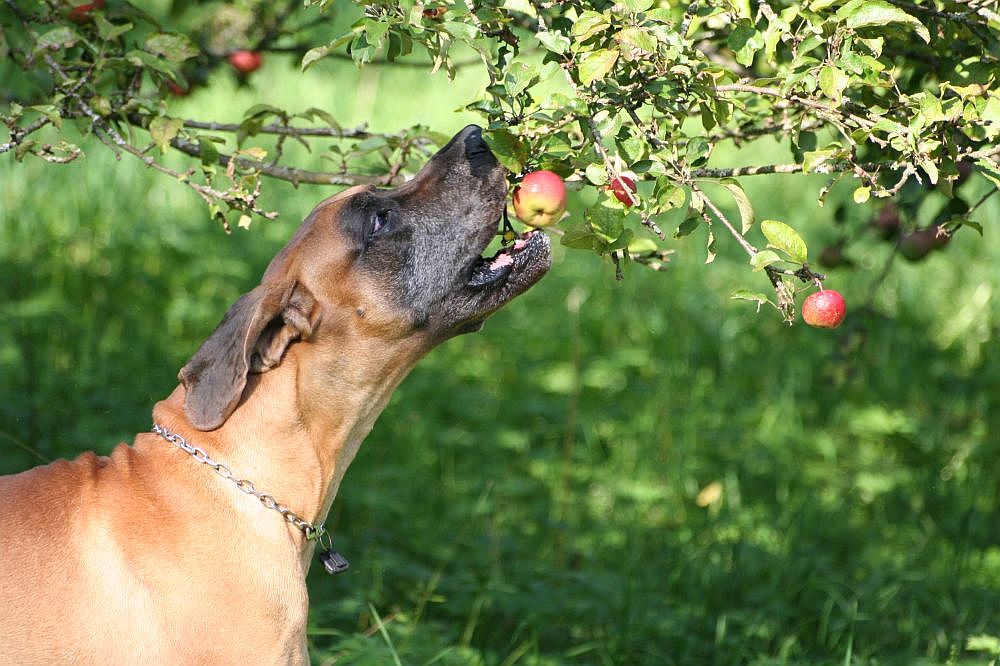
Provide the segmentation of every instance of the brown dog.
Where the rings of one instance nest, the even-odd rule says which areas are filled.
[[[458,134],[409,182],[392,191],[356,187],[321,202],[268,267],[259,286],[240,298],[178,376],[181,384],[152,411],[159,432],[138,434],[132,446],[119,445],[108,458],[89,453],[0,479],[0,664],[281,664],[306,662],[307,591],[304,582],[317,541],[329,545],[321,527],[346,469],[394,389],[422,355],[447,338],[477,329],[489,315],[540,279],[551,264],[547,237],[536,232],[487,260],[479,256],[495,234],[506,198],[506,175],[484,143],[480,129],[471,125]],[[334,570],[343,563],[329,552],[324,563]]]

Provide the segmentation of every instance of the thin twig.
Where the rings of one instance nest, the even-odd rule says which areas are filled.
[[[752,257],[760,251],[748,241],[735,227],[728,219],[727,217],[696,184],[690,183],[692,190],[700,195],[705,204],[712,212],[715,216],[726,228],[737,241],[748,255]]]
[[[270,177],[291,182],[295,184],[347,185],[370,184],[378,184],[383,182],[383,176],[356,175],[341,173],[315,172],[297,168],[276,166],[241,156],[235,158],[237,164],[244,168],[250,168]],[[200,158],[201,150],[199,145],[183,139],[174,138],[170,143],[172,147],[188,155]],[[218,157],[218,163],[225,168],[234,158],[229,155],[220,153]]]
[[[0,144],[0,153],[7,152],[17,147],[26,137],[50,123],[51,121],[46,115],[35,120],[34,122],[23,128],[14,127],[10,130],[11,141],[4,144]]]
[[[342,139],[363,139],[378,135],[367,131],[367,124],[353,129],[343,129],[331,127],[315,127],[301,128],[275,123],[258,128],[255,133],[260,134],[270,134],[303,137],[307,136],[328,137]],[[224,123],[207,121],[185,120],[184,127],[194,129],[224,132],[238,132],[241,128],[241,123]]]

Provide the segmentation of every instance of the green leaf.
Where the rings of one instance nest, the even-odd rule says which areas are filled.
[[[589,85],[595,81],[601,80],[610,72],[618,58],[619,54],[616,50],[603,49],[586,54],[579,63],[578,70],[580,80],[583,85]]]
[[[770,247],[777,249],[787,255],[791,261],[801,264],[807,262],[807,248],[805,243],[798,233],[791,227],[784,223],[776,220],[766,220],[761,223],[761,231],[767,239]]]
[[[701,221],[699,217],[695,216],[691,216],[682,221],[673,234],[673,239],[679,239],[689,235],[698,227]]]
[[[781,261],[780,255],[771,250],[763,250],[756,253],[750,258],[750,264],[754,271],[760,271],[768,266]]]
[[[519,173],[523,170],[526,157],[526,150],[519,138],[515,136],[507,129],[501,128],[488,131],[483,134],[484,138],[497,159],[505,168],[514,173]]]
[[[838,11],[835,17],[838,21],[846,21],[847,27],[854,29],[881,26],[885,26],[891,23],[902,23],[910,26],[926,44],[930,42],[930,35],[928,29],[918,20],[898,7],[881,0],[851,0]]]
[[[802,167],[804,173],[829,173],[831,168],[829,163],[839,155],[840,151],[836,149],[823,149],[825,150],[809,151],[803,153]]]
[[[73,28],[66,26],[55,28],[39,36],[36,42],[36,48],[38,51],[45,50],[57,51],[62,49],[69,48],[77,43],[80,37]]]
[[[102,13],[94,14],[94,21],[98,28],[98,33],[101,39],[106,41],[110,41],[133,29],[133,24],[129,22],[119,25],[114,24],[107,20]]]
[[[767,295],[758,292],[754,292],[744,289],[734,291],[731,295],[731,299],[736,300],[742,300],[754,302],[757,304],[757,312],[759,313],[762,305],[767,304],[775,305],[770,300]]]
[[[599,164],[591,163],[585,169],[585,176],[590,183],[597,186],[602,186],[607,184],[608,180],[607,171],[603,164]]]
[[[205,166],[213,166],[217,164],[219,155],[218,151],[213,142],[204,138],[199,138],[199,148],[201,163]]]
[[[178,118],[171,118],[163,116],[157,116],[149,123],[149,131],[152,138],[160,149],[164,154],[169,146],[171,140],[175,138],[183,126],[183,120]]]
[[[562,225],[563,234],[560,238],[560,243],[565,246],[575,249],[593,250],[596,249],[597,238],[588,222],[583,219],[576,218],[568,221]]]
[[[286,115],[283,110],[275,106],[268,104],[260,103],[252,106],[244,112],[244,118],[262,117],[272,115],[280,117],[284,117]]]
[[[641,254],[655,252],[659,250],[657,243],[652,239],[645,236],[633,238],[628,242],[627,248],[629,252]]]
[[[858,204],[862,204],[866,202],[870,199],[871,188],[867,186],[863,186],[857,188],[853,193],[853,198],[854,202]]]
[[[581,13],[573,24],[573,35],[578,42],[583,42],[592,36],[601,31],[610,27],[610,22],[607,16],[600,13],[588,10]]]
[[[478,29],[473,24],[457,21],[445,21],[442,26],[447,32],[457,38],[468,42],[474,40],[479,34]]]
[[[925,159],[920,162],[920,166],[926,174],[931,184],[937,184],[939,177],[938,168],[934,161],[929,159]]]
[[[626,27],[615,35],[615,39],[622,44],[632,47],[640,51],[651,53],[657,51],[657,41],[655,37],[645,30],[635,27]]]
[[[755,216],[752,204],[742,187],[735,179],[729,178],[720,181],[720,185],[728,190],[735,200],[738,208],[741,220],[741,233],[746,234],[752,227],[755,220]]]
[[[825,95],[839,105],[842,99],[844,91],[850,83],[850,77],[839,68],[832,66],[824,66],[821,70],[818,79],[820,88]]]
[[[62,118],[57,106],[50,104],[44,105],[35,105],[27,107],[29,109],[43,114],[57,129],[61,129],[62,125]]]
[[[599,206],[595,206],[585,210],[585,218],[593,231],[599,238],[610,245],[620,238],[624,230],[624,217],[620,210]]]
[[[699,166],[707,161],[710,155],[712,147],[708,140],[702,136],[696,136],[689,139],[685,151],[687,161],[692,166]]]
[[[504,85],[509,96],[513,97],[519,94],[539,80],[537,70],[534,65],[522,62],[513,62],[508,69],[504,79]]]
[[[543,46],[550,51],[559,54],[563,54],[569,49],[571,44],[570,39],[561,33],[556,31],[545,30],[536,34],[536,37]]]
[[[182,79],[177,72],[168,61],[145,51],[139,50],[131,50],[125,54],[126,60],[136,66],[141,67],[164,74],[177,83],[183,83]]]
[[[200,51],[186,35],[171,33],[155,33],[146,38],[144,45],[144,49],[149,52],[162,57],[172,62],[180,62],[199,55]]]
[[[620,0],[619,4],[628,11],[635,13],[642,12],[650,8],[653,4],[655,0]]]
[[[736,54],[737,62],[748,67],[752,65],[756,53],[765,46],[765,39],[763,34],[759,32],[751,21],[743,19],[737,25],[728,37],[727,44]]]
[[[534,18],[537,18],[537,12],[533,4],[528,0],[505,0],[503,4],[503,8],[510,11],[515,11],[523,13]]]
[[[339,48],[351,42],[356,36],[356,31],[351,31],[339,37],[326,45],[313,48],[306,52],[302,59],[300,66],[303,71],[315,62],[325,57],[330,53]]]

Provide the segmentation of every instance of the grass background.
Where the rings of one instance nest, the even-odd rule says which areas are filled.
[[[728,299],[735,288],[767,286],[724,237],[716,264],[705,267],[701,234],[669,243],[678,253],[665,274],[630,266],[624,283],[597,256],[559,251],[551,275],[489,322],[482,333],[452,340],[431,354],[403,384],[349,471],[332,514],[338,548],[352,560],[352,570],[339,577],[311,574],[310,642],[316,664],[838,664],[987,663],[989,654],[964,650],[969,635],[1000,635],[1000,354],[997,350],[1000,247],[993,238],[998,202],[982,207],[985,240],[967,230],[921,265],[897,264],[884,282],[873,282],[890,248],[867,237],[852,250],[858,269],[832,271],[829,284],[846,294],[852,313],[836,332],[784,326],[776,315]],[[188,190],[90,142],[88,159],[64,166],[0,159],[0,472],[93,448],[103,452],[149,426],[150,407],[176,385],[175,375],[234,299],[255,284],[265,264],[326,189],[272,184],[267,205],[282,211],[281,219],[224,235]],[[302,79],[276,57],[243,88],[219,71],[208,90],[171,102],[177,115],[230,122],[264,99],[296,110],[321,106],[345,122],[393,131],[418,122],[447,133],[476,118],[456,113],[483,84],[465,69],[455,82],[421,72],[322,63]],[[835,235],[834,210],[850,191],[836,189],[824,209],[815,205],[816,181],[764,177],[745,180],[760,218],[786,219],[803,233],[814,252]],[[868,210],[850,208],[844,225],[862,225]],[[574,215],[592,201],[578,196],[570,204]],[[776,146],[748,159],[772,161]]]

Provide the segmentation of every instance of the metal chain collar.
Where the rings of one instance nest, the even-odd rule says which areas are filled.
[[[154,424],[152,431],[191,456],[196,460],[211,467],[218,475],[231,482],[241,491],[257,498],[265,507],[281,514],[285,521],[293,525],[302,532],[309,541],[318,541],[327,551],[332,550],[332,543],[324,524],[315,525],[302,518],[293,511],[280,503],[271,495],[257,490],[250,480],[237,478],[227,466],[214,460],[201,448],[188,442],[182,435],[172,432],[158,424]]]

